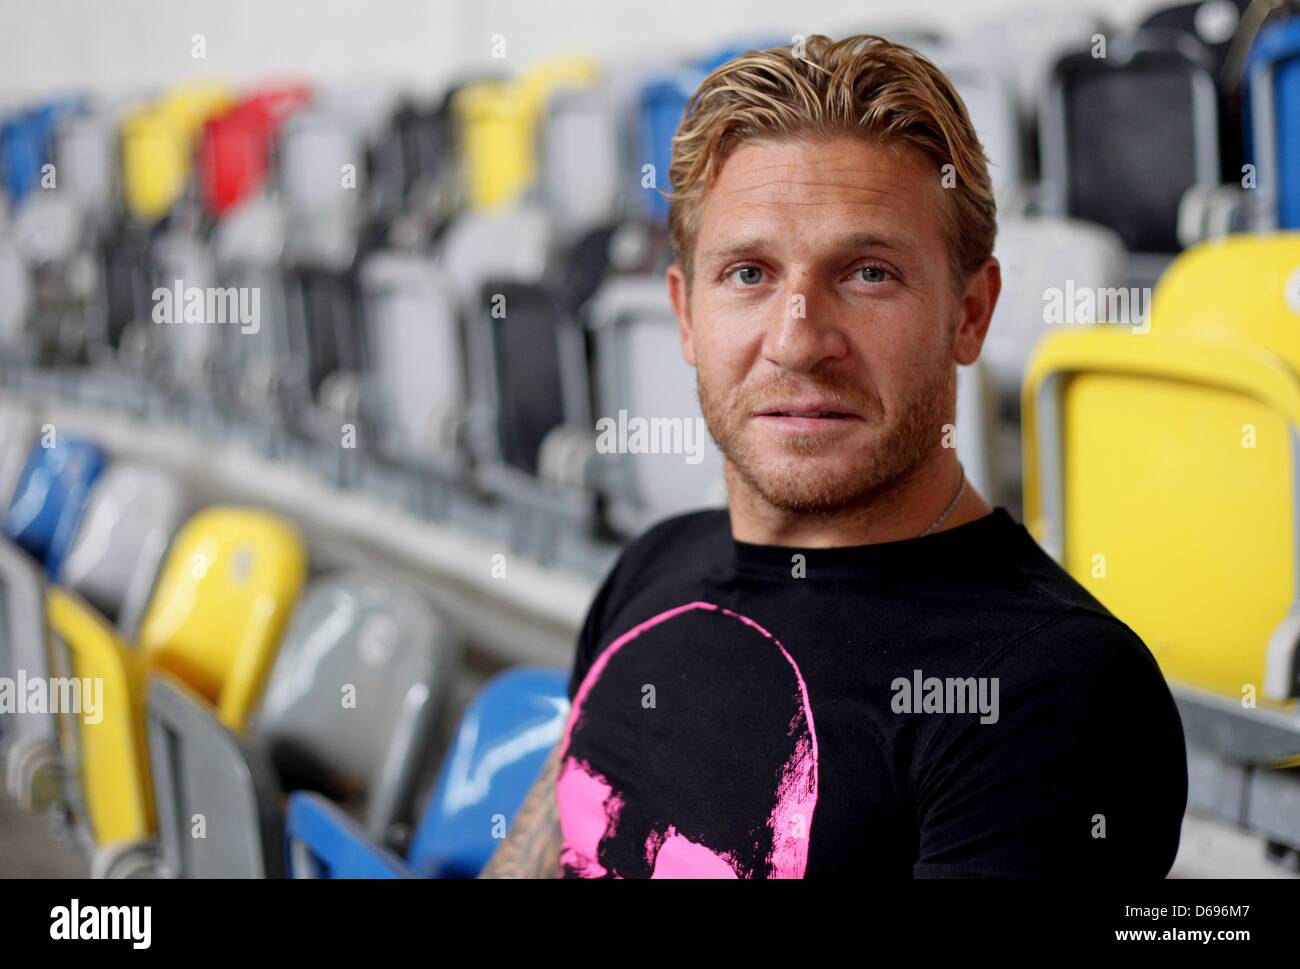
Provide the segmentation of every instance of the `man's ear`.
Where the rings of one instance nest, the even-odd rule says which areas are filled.
[[[969,365],[978,360],[1001,289],[1000,263],[991,256],[986,262],[967,277],[962,303],[960,322],[954,337],[953,351],[955,362],[962,365]]]
[[[678,263],[674,262],[667,270],[667,281],[671,303],[678,322],[683,355],[687,363],[693,367],[696,363],[693,341],[693,330],[690,318],[689,295],[684,272]]]

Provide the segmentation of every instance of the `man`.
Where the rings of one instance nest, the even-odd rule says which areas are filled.
[[[670,225],[676,258],[667,279],[687,362],[695,367],[705,421],[726,458],[729,509],[684,515],[658,525],[628,547],[598,592],[580,637],[569,690],[574,706],[565,732],[485,876],[702,877],[1165,876],[1176,853],[1188,788],[1179,714],[1152,656],[1138,637],[1055,564],[1003,508],[992,509],[966,480],[953,444],[956,366],[977,360],[1002,283],[993,248],[996,215],[985,159],[962,103],[940,71],[914,52],[873,37],[812,38],[802,52],[782,47],[748,54],[717,69],[696,92],[674,141]]]

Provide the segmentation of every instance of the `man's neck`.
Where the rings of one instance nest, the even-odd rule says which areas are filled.
[[[815,548],[861,545],[903,540],[920,536],[948,509],[962,482],[962,472],[952,449],[942,449],[860,505],[825,514],[801,514],[777,508],[762,498],[728,461],[726,471],[732,534],[736,540],[754,544]],[[967,480],[961,496],[934,532],[946,531],[988,515],[993,509]]]

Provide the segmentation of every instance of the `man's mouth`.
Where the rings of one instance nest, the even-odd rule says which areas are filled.
[[[772,405],[766,405],[753,411],[752,416],[761,420],[764,424],[791,431],[817,431],[862,420],[859,414],[831,403],[814,401],[810,402],[782,402]]]

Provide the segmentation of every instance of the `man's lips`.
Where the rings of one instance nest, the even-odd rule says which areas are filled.
[[[860,415],[835,403],[818,401],[804,402],[782,402],[755,409],[750,416],[761,421],[765,425],[795,431],[816,431],[844,425],[862,420]]]

